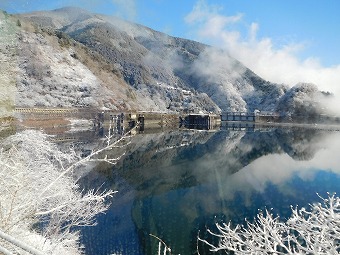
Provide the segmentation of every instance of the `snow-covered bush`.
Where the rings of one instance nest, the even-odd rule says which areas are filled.
[[[284,94],[280,99],[278,103],[275,111],[280,113],[282,115],[287,117],[291,116],[296,121],[314,121],[323,113],[324,103],[329,97],[318,90],[317,86],[313,84],[309,83],[299,83],[293,87]]]
[[[310,210],[303,208],[300,209],[292,207],[292,215],[286,222],[280,221],[279,217],[274,217],[273,214],[266,210],[265,213],[259,213],[253,223],[249,221],[246,222],[246,226],[237,225],[236,227],[232,227],[231,221],[227,224],[216,224],[217,232],[208,231],[212,235],[219,238],[219,243],[214,245],[205,240],[199,239],[211,247],[211,251],[215,252],[223,250],[232,254],[326,254],[340,254],[340,198],[335,195],[328,194],[328,198],[321,198],[322,203],[310,205]]]
[[[90,158],[81,159],[77,157],[75,153],[65,153],[59,150],[56,145],[48,141],[48,136],[38,131],[27,130],[9,137],[3,141],[0,153],[0,234],[4,233],[41,251],[45,254],[80,254],[79,237],[73,227],[95,225],[94,217],[98,214],[105,212],[109,204],[105,202],[115,192],[111,191],[102,192],[91,190],[83,194],[71,174],[78,167],[90,160]],[[18,249],[0,239],[0,248],[5,247],[9,250]]]

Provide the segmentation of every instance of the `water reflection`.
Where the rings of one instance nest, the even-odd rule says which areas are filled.
[[[308,129],[284,129],[254,130],[254,132],[236,131],[228,129],[217,132],[182,130],[169,131],[151,134],[136,135],[126,150],[126,155],[113,169],[102,165],[81,180],[83,186],[95,186],[101,182],[119,191],[108,214],[98,217],[99,223],[96,227],[83,229],[86,254],[111,254],[118,251],[124,254],[157,254],[157,241],[148,235],[153,234],[163,239],[172,249],[174,254],[195,254],[197,234],[205,235],[207,227],[213,228],[215,221],[231,221],[241,224],[245,218],[253,218],[260,209],[271,208],[283,217],[289,217],[290,204],[304,206],[318,200],[316,191],[323,195],[327,192],[340,192],[340,159],[337,155],[340,150],[340,133]],[[206,247],[200,247],[200,254],[208,254]]]

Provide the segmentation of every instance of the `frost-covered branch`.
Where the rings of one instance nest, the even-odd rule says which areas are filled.
[[[73,170],[81,170],[81,166],[94,160],[107,162],[112,164],[119,160],[120,156],[113,158],[102,155],[105,151],[119,146],[130,134],[127,134],[116,141],[94,151],[87,157],[81,158],[72,150],[66,153],[59,150],[58,146],[48,141],[49,136],[39,131],[25,130],[2,141],[0,152],[0,230],[16,239],[48,254],[79,254],[79,235],[73,228],[81,226],[91,226],[95,224],[95,216],[106,211],[109,205],[108,201],[115,192],[111,190],[106,191],[92,190],[85,192],[79,189],[77,182],[72,176]],[[0,237],[0,248],[11,251],[17,248],[9,247]]]
[[[335,195],[328,194],[328,198],[321,198],[322,203],[310,205],[310,210],[308,211],[304,208],[300,209],[292,207],[292,216],[285,222],[280,221],[279,217],[274,217],[270,211],[266,210],[265,213],[260,212],[254,220],[254,224],[246,220],[246,226],[236,225],[236,227],[232,227],[231,223],[216,224],[217,229],[216,233],[210,230],[207,231],[213,236],[218,237],[219,243],[215,245],[203,239],[198,239],[209,246],[211,251],[216,252],[222,250],[236,254],[340,254],[340,198]]]
[[[171,255],[171,248],[167,246],[167,244],[160,238],[152,234],[148,234],[152,237],[153,237],[158,240],[158,248],[157,255],[167,255],[167,254]]]
[[[133,129],[135,129],[139,126],[137,124],[134,128],[114,142],[110,144],[110,143],[106,146],[102,148],[95,151],[93,151],[87,156],[77,161],[69,166],[52,182],[42,191],[42,195],[43,194],[54,185],[59,179],[68,174],[79,166],[87,163],[93,160],[94,157],[102,153],[103,152],[116,147],[120,143],[130,136]],[[120,158],[119,156],[117,159],[108,159],[106,155],[104,159],[97,159],[94,161],[104,161],[111,164],[115,164]],[[109,142],[113,136],[106,137]]]

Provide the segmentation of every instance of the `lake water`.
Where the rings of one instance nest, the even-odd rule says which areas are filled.
[[[177,130],[137,134],[131,140],[131,144],[121,150],[126,153],[116,166],[101,164],[80,180],[82,188],[96,187],[111,188],[118,191],[113,198],[111,207],[105,215],[98,216],[98,226],[80,229],[86,255],[130,254],[142,255],[157,254],[158,241],[151,234],[161,238],[172,250],[172,254],[197,254],[197,245],[201,254],[209,254],[208,247],[196,242],[198,235],[214,242],[207,233],[208,228],[213,230],[216,222],[244,223],[245,218],[251,219],[257,214],[259,209],[272,208],[273,214],[279,214],[282,219],[289,217],[291,205],[308,207],[308,204],[321,201],[317,194],[327,197],[327,192],[336,192],[340,195],[340,132],[305,128],[267,128],[248,131],[226,129],[215,131]]]

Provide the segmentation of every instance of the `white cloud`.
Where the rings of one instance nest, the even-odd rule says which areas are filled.
[[[236,30],[234,24],[244,24],[242,13],[234,16],[225,16],[220,14],[221,9],[220,7],[208,5],[204,0],[199,0],[196,4],[191,12],[186,16],[185,21],[191,25],[198,40],[226,49],[234,57],[239,60],[256,73],[265,79],[274,82],[287,84],[292,86],[300,82],[311,82],[317,85],[320,90],[329,91],[334,93],[340,96],[340,64],[332,67],[326,67],[322,66],[317,58],[313,57],[301,60],[297,57],[297,53],[303,50],[305,46],[305,42],[301,42],[293,44],[288,44],[276,47],[270,37],[258,38],[257,33],[260,28],[259,24],[255,23],[248,25],[248,33],[247,37],[242,36],[240,31]]]

